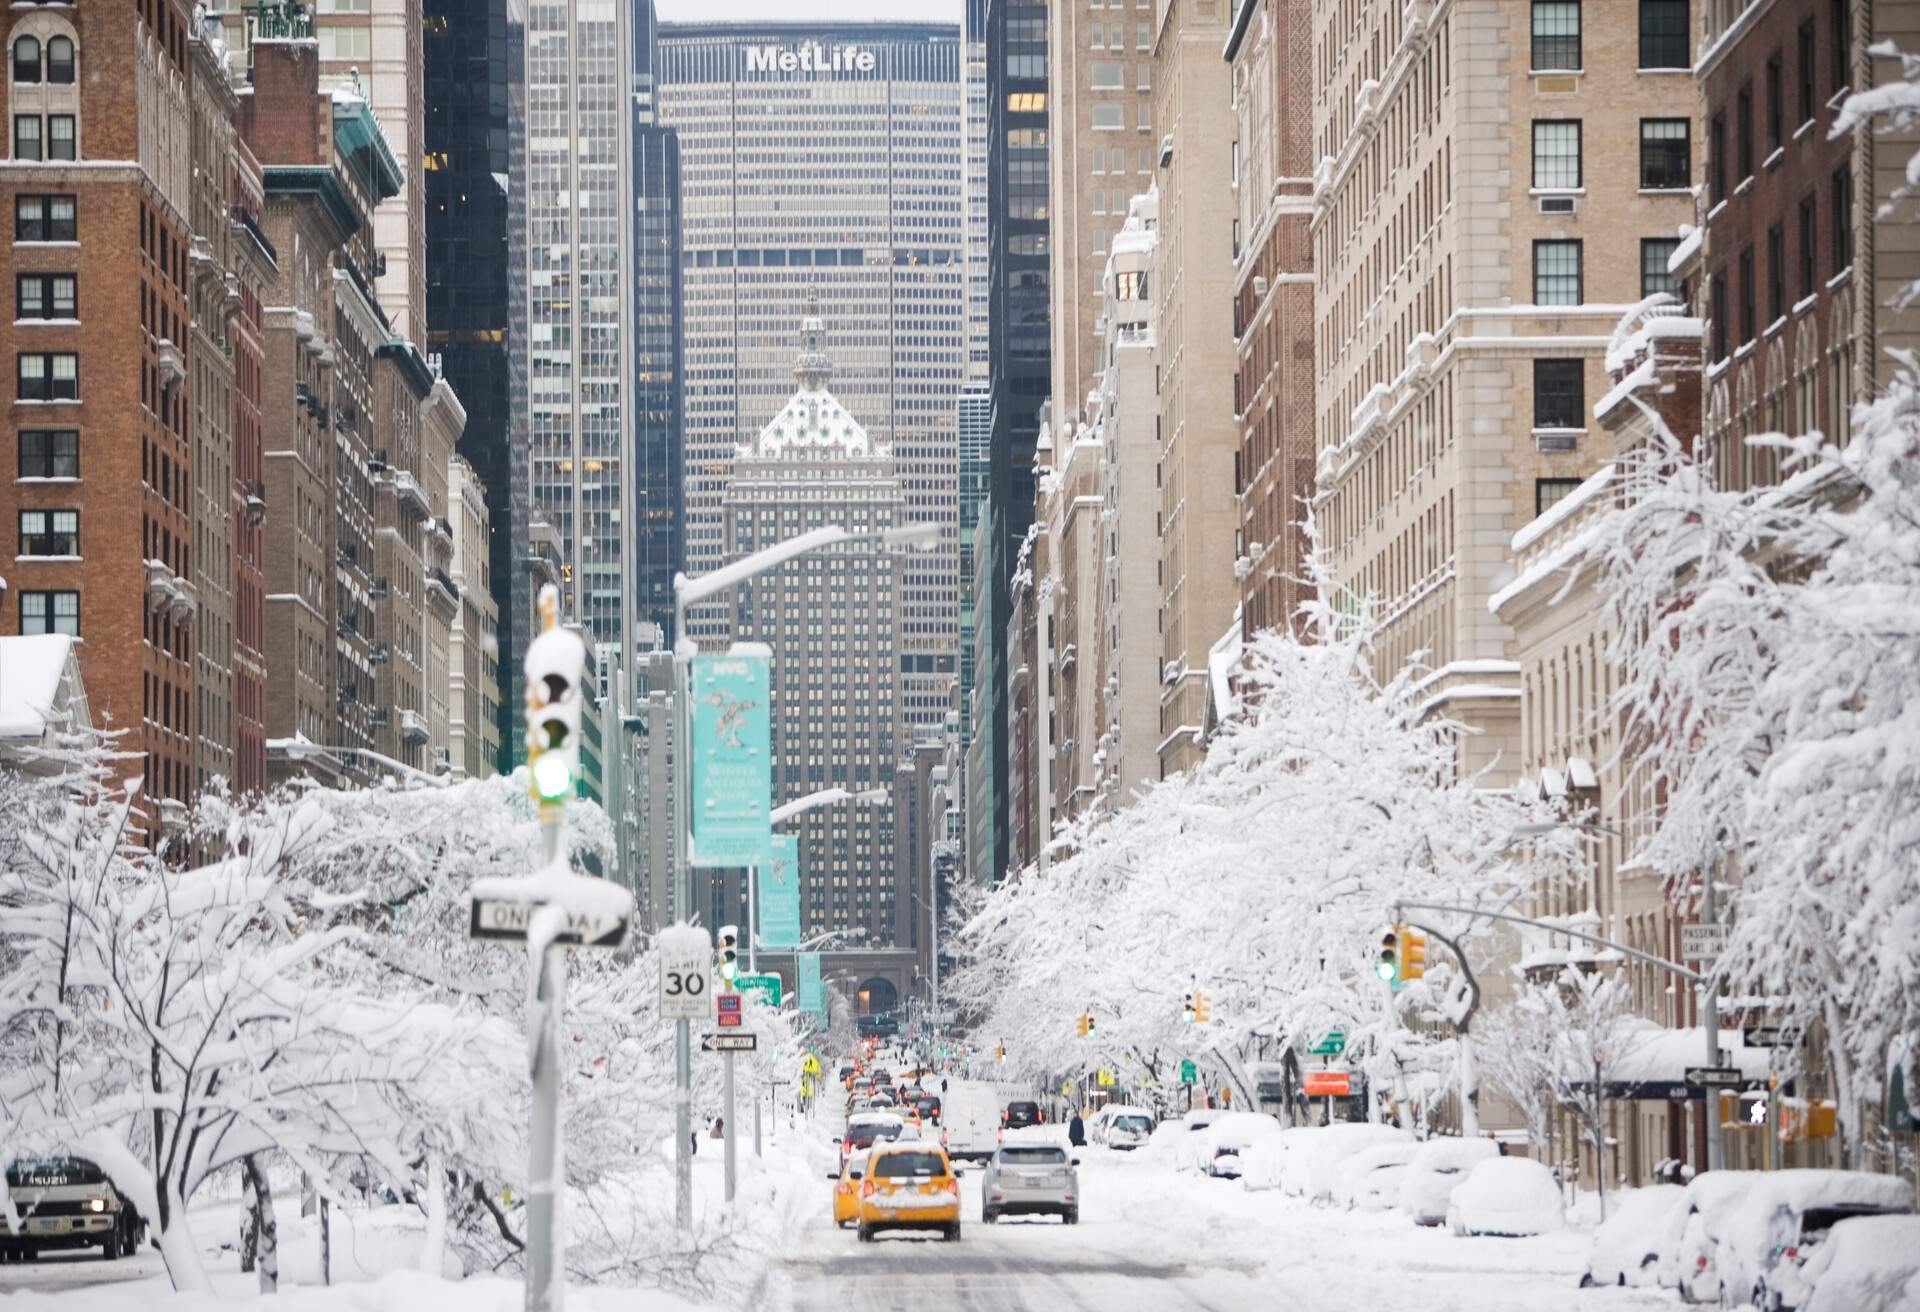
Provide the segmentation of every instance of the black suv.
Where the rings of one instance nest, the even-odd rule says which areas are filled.
[[[1017,1100],[1009,1102],[1003,1112],[1003,1127],[1011,1129],[1024,1128],[1044,1123],[1044,1112],[1037,1102],[1029,1100]]]

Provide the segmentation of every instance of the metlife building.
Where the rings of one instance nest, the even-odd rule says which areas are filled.
[[[902,747],[916,724],[939,724],[958,668],[958,440],[955,403],[964,381],[967,344],[963,172],[962,52],[958,25],[917,23],[791,24],[665,24],[660,25],[657,88],[661,123],[676,130],[680,142],[684,359],[686,569],[696,575],[723,563],[723,500],[738,445],[752,441],[793,392],[793,329],[814,296],[835,368],[835,396],[897,460],[905,521],[936,520],[947,527],[940,549],[903,560],[896,642]],[[709,643],[729,637],[726,611],[716,607],[689,617],[689,632]]]

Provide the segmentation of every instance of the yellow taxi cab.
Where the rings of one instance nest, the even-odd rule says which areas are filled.
[[[844,1228],[857,1222],[859,1213],[859,1190],[863,1180],[869,1153],[865,1150],[858,1150],[848,1155],[836,1184],[833,1199],[833,1218],[837,1227]]]
[[[875,1146],[868,1155],[865,1178],[859,1186],[858,1235],[861,1242],[871,1242],[878,1231],[925,1229],[940,1231],[947,1242],[960,1239],[960,1186],[944,1149],[931,1143],[904,1140]]]

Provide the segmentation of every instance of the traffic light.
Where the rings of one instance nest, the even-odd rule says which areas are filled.
[[[996,1053],[996,1060],[1004,1062],[1006,1058],[1006,1048],[1003,1044],[997,1046]]]
[[[1400,944],[1399,977],[1402,983],[1423,978],[1426,959],[1427,936],[1409,926],[1403,925],[1398,927]]]
[[[1211,1000],[1208,994],[1202,991],[1197,991],[1194,996],[1194,1004],[1193,1019],[1196,1023],[1203,1024],[1210,1023],[1211,1017]]]
[[[580,747],[582,704],[581,684],[585,674],[585,646],[576,634],[557,625],[558,593],[549,585],[543,589],[538,603],[544,630],[529,644],[525,659],[526,744],[532,795],[544,807],[558,806],[575,794],[580,773]]]
[[[1376,973],[1384,982],[1397,985],[1399,979],[1398,934],[1391,927],[1380,939],[1381,948],[1375,966]]]
[[[1089,1036],[1093,1027],[1092,1017],[1086,1013],[1082,1013],[1077,1019],[1077,1029],[1079,1037],[1084,1038]]]
[[[716,955],[716,972],[723,986],[731,991],[734,986],[738,971],[737,956],[738,931],[735,925],[723,925],[718,932],[718,949]]]
[[[1085,1024],[1085,1034],[1091,1038],[1095,1030],[1095,1019],[1090,1009],[1089,1009],[1084,1018]]]
[[[1185,1022],[1192,1023],[1195,1019],[1195,994],[1190,991],[1184,995],[1181,1010],[1182,1018]]]

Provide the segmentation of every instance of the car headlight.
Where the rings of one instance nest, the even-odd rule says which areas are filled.
[[[99,1197],[88,1199],[88,1206],[89,1210],[95,1213],[103,1213],[107,1207],[106,1199]]]

